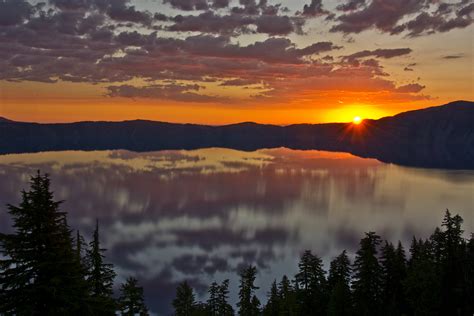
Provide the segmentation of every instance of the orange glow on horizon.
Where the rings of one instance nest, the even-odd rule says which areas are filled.
[[[360,116],[356,116],[355,118],[354,116],[353,123],[357,125],[358,125],[362,122],[362,118]]]

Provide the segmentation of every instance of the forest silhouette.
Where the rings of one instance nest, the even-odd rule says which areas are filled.
[[[206,302],[197,302],[194,290],[186,280],[176,288],[176,296],[172,303],[177,316],[228,316],[237,314],[241,316],[358,315],[474,315],[474,233],[466,240],[462,228],[463,219],[447,210],[440,228],[436,228],[428,239],[418,239],[414,237],[408,250],[399,241],[396,245],[384,240],[374,232],[368,232],[360,241],[359,248],[352,263],[349,254],[345,251],[331,261],[327,272],[320,257],[307,250],[301,255],[296,275],[291,279],[286,276],[270,285],[266,303],[261,302],[256,293],[258,272],[256,266],[250,265],[240,271],[238,302],[234,308],[229,302],[229,279],[221,283],[213,282],[209,287]],[[135,277],[130,277],[119,287],[119,293],[114,293],[114,280],[116,276],[113,265],[107,262],[104,249],[100,246],[100,231],[98,222],[88,244],[79,232],[74,232],[67,222],[67,213],[60,211],[61,201],[55,201],[51,190],[49,177],[39,172],[31,177],[29,190],[21,191],[21,201],[18,206],[8,205],[8,211],[13,221],[12,233],[0,233],[0,315],[150,315],[145,303],[143,288]]]

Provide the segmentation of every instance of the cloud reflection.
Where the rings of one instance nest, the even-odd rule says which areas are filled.
[[[136,153],[125,151],[77,152],[57,152],[0,156],[0,204],[19,202],[19,191],[27,186],[28,177],[37,169],[50,173],[56,198],[65,200],[64,209],[68,211],[71,225],[89,236],[96,218],[100,219],[104,245],[108,250],[108,257],[116,266],[120,280],[130,274],[137,276],[144,285],[150,307],[155,312],[167,315],[176,284],[187,278],[202,295],[211,279],[231,278],[233,288],[237,288],[236,270],[244,264],[256,263],[261,271],[258,280],[267,285],[275,278],[295,272],[298,255],[305,249],[311,249],[328,260],[343,249],[354,251],[364,231],[374,230],[391,240],[408,242],[412,235],[427,236],[440,221],[446,207],[464,216],[466,231],[474,231],[474,172],[412,169],[383,164],[375,160],[358,158],[349,154],[278,149],[243,152],[225,149],[205,149],[190,151],[167,151],[147,153]],[[3,210],[0,214],[0,230],[9,230],[10,220]],[[260,293],[263,297],[268,289],[262,287]]]

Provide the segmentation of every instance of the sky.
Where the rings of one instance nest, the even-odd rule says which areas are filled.
[[[405,111],[444,104],[454,100],[474,100],[474,38],[473,33],[474,3],[470,0],[154,0],[0,0],[0,116],[22,121],[59,122],[142,119],[219,125],[247,121],[275,124],[338,122],[350,121],[356,116],[375,119]]]

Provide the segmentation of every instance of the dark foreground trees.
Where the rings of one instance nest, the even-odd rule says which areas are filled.
[[[66,213],[60,211],[61,201],[54,201],[48,176],[39,174],[31,178],[29,191],[22,191],[20,206],[7,205],[13,221],[13,234],[0,234],[0,315],[115,315],[117,308],[113,295],[113,280],[115,276],[112,265],[105,263],[104,249],[100,247],[98,223],[91,242],[88,249],[79,231],[74,239],[66,218]]]
[[[321,259],[310,251],[306,251],[302,254],[294,280],[284,275],[280,282],[274,281],[269,290],[267,303],[263,306],[256,294],[257,267],[251,265],[240,271],[238,316],[270,316],[353,315],[357,316],[394,315],[450,315],[461,316],[474,314],[474,233],[466,240],[462,228],[462,218],[447,211],[441,225],[428,239],[413,239],[407,254],[401,242],[395,246],[372,232],[366,234],[361,241],[352,264],[346,250],[331,261],[328,274]],[[119,299],[115,299],[113,289],[115,274],[112,265],[106,262],[105,251],[100,244],[99,224],[97,223],[91,242],[87,245],[78,231],[74,237],[67,223],[66,214],[59,209],[61,202],[54,201],[50,188],[49,177],[38,174],[31,179],[29,191],[22,191],[21,202],[18,206],[8,205],[8,209],[13,221],[13,234],[0,234],[0,315],[137,315],[144,316],[149,314],[144,302],[143,290],[136,279],[130,278],[121,286]],[[177,316],[234,316],[234,311],[229,302],[229,279],[221,283],[213,282],[209,288],[206,303],[197,302],[195,293],[188,282],[179,284],[173,305]]]

